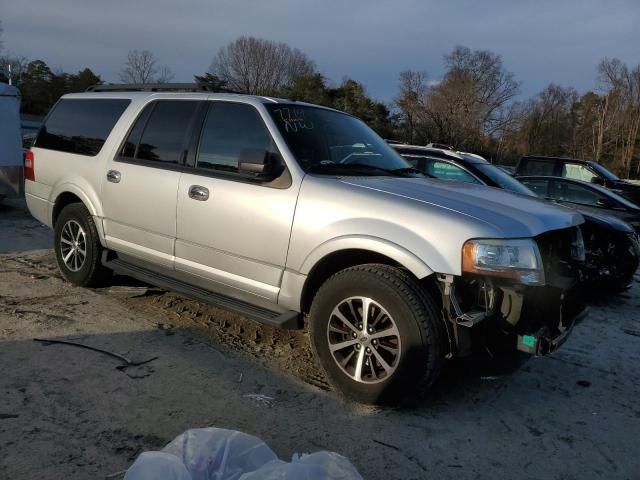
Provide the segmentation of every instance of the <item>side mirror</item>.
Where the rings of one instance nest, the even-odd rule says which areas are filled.
[[[603,178],[596,176],[595,176],[591,178],[590,183],[598,185],[605,185],[605,182]]]
[[[246,174],[263,181],[269,181],[278,177],[284,171],[284,165],[279,155],[270,151],[258,149],[245,149],[240,152],[239,158],[238,169],[239,173]]]

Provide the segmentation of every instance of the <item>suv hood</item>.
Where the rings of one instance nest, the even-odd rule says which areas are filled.
[[[355,187],[374,190],[388,195],[423,203],[426,208],[444,209],[489,225],[505,238],[518,238],[533,237],[545,232],[579,225],[585,221],[578,212],[557,206],[538,198],[512,193],[502,189],[454,181],[433,180],[424,178],[354,177],[342,177],[339,181]]]

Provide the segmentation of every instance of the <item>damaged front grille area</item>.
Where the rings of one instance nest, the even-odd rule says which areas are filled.
[[[545,273],[546,285],[569,289],[577,282],[582,281],[584,264],[586,256],[584,240],[581,229],[577,226],[565,229],[550,231],[535,237],[542,259]]]
[[[509,280],[474,274],[464,274],[459,277],[448,275],[438,275],[444,316],[451,349],[451,356],[465,356],[480,350],[498,354],[508,351],[519,350],[538,355],[543,355],[554,350],[567,338],[575,319],[582,315],[585,310],[580,289],[580,282],[583,275],[585,252],[584,240],[580,228],[574,227],[545,233],[535,238],[539,249],[545,272],[546,284],[542,286],[529,286]]]

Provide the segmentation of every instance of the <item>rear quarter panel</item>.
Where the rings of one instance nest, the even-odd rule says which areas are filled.
[[[88,156],[35,147],[30,148],[34,155],[35,181],[25,181],[25,193],[29,198],[27,203],[36,205],[46,201],[48,211],[44,219],[42,213],[33,211],[30,206],[33,215],[44,223],[52,227],[52,216],[54,206],[60,195],[66,192],[73,193],[83,202],[92,215],[99,220],[95,222],[102,237],[102,229],[99,221],[103,214],[103,209],[100,193],[102,182],[106,174],[106,167],[108,159],[114,155],[141,100],[134,98],[116,123],[99,153],[94,156]],[[104,98],[128,98],[125,96],[117,97],[111,95]],[[65,98],[79,97],[77,95],[71,95]],[[103,98],[94,96],[92,98]]]

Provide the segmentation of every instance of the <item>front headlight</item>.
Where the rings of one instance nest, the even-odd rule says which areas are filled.
[[[463,245],[462,258],[462,272],[496,276],[512,279],[519,283],[530,285],[544,285],[545,281],[543,265],[538,247],[533,239],[477,239],[468,241]]]

